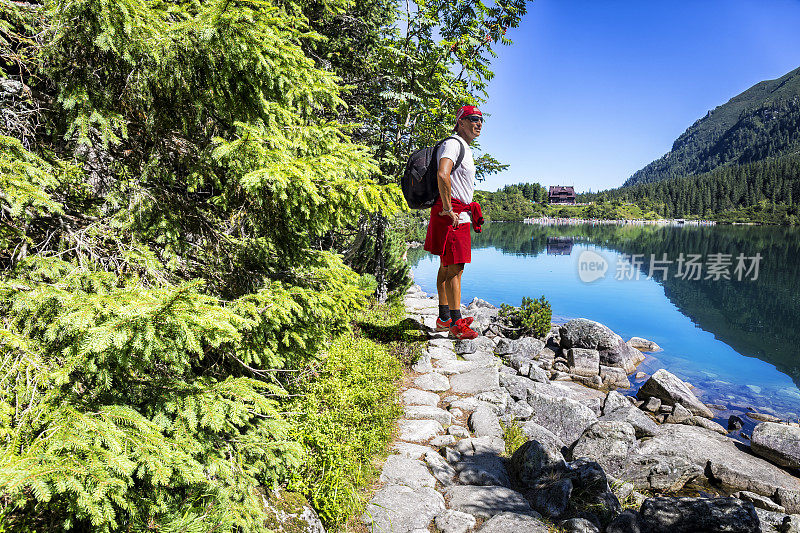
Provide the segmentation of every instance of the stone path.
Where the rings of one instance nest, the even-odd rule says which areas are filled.
[[[418,320],[429,332],[429,341],[421,359],[411,368],[415,372],[401,398],[405,414],[399,422],[399,437],[393,448],[396,453],[387,458],[380,477],[381,487],[370,501],[362,518],[366,526],[376,533],[421,533],[433,525],[443,533],[465,533],[476,528],[483,533],[548,532],[547,526],[522,495],[510,488],[509,476],[501,456],[506,449],[497,415],[505,411],[510,398],[500,386],[500,361],[494,354],[495,342],[483,336],[472,342],[455,342],[447,338],[447,332],[437,333],[433,329],[438,311],[437,302],[414,287],[407,293],[405,301],[408,315]]]
[[[622,533],[700,531],[694,525],[712,519],[715,530],[736,533],[800,533],[800,477],[794,469],[800,462],[800,428],[765,421],[753,431],[753,451],[748,451],[726,435],[726,429],[708,418],[711,408],[698,400],[687,384],[663,369],[655,372],[637,393],[638,399],[612,389],[630,387],[628,377],[645,356],[602,324],[579,318],[553,329],[543,338],[524,337],[513,341],[492,333],[498,325],[490,323],[498,310],[478,299],[465,308],[476,330],[486,334],[470,341],[454,341],[434,330],[439,303],[414,286],[405,297],[407,315],[428,332],[428,343],[400,397],[405,413],[398,423],[398,437],[382,469],[379,486],[361,519],[375,533],[422,533],[427,531],[501,533],[561,531],[565,533]],[[502,423],[515,422],[528,441],[506,459]],[[701,497],[646,497],[641,491],[673,495],[690,484]]]

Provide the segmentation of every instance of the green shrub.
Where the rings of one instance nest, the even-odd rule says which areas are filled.
[[[529,297],[523,297],[521,306],[517,308],[506,304],[502,304],[499,314],[502,317],[510,324],[510,335],[517,337],[528,335],[539,337],[546,335],[550,328],[550,323],[552,316],[551,306],[543,295],[538,299],[533,299]]]
[[[503,433],[503,439],[505,443],[505,455],[511,457],[516,450],[525,443],[529,439],[523,431],[519,424],[516,420],[512,420],[510,423],[506,424],[501,421],[501,426]]]
[[[374,306],[358,316],[356,331],[342,335],[332,343],[322,364],[299,379],[292,393],[298,395],[286,410],[295,413],[293,436],[303,447],[305,454],[303,466],[288,487],[307,496],[328,528],[341,526],[351,517],[360,515],[364,506],[364,490],[370,486],[377,473],[372,461],[385,453],[388,443],[392,440],[395,422],[401,410],[397,402],[398,384],[403,372],[394,345],[371,337],[375,330],[366,326],[397,331],[401,328],[401,318],[396,305]]]

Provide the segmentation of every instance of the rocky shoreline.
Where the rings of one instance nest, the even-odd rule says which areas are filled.
[[[749,447],[727,436],[729,430],[713,420],[714,411],[693,393],[691,386],[662,368],[652,374],[633,398],[617,391],[630,386],[630,377],[649,351],[659,348],[644,339],[634,338],[626,342],[604,325],[580,318],[555,327],[543,338],[505,339],[495,322],[498,309],[477,299],[463,310],[483,335],[472,341],[454,341],[433,329],[438,303],[414,286],[406,295],[407,315],[428,332],[429,342],[401,398],[405,410],[393,452],[383,466],[380,483],[361,520],[373,531],[403,533],[436,530],[446,533],[541,531],[628,533],[669,531],[800,532],[800,428],[781,423],[761,422],[753,429]],[[508,457],[504,438],[515,432],[526,441]]]

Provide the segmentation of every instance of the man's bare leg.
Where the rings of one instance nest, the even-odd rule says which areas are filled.
[[[446,267],[445,282],[445,287],[447,299],[447,302],[451,311],[456,310],[460,311],[461,307],[461,277],[464,268],[464,264],[457,264]]]
[[[440,266],[437,275],[437,288],[439,305],[449,305],[447,296],[446,287],[446,276],[448,267],[444,266],[440,262]]]

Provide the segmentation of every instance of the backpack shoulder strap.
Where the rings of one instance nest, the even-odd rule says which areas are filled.
[[[455,162],[451,172],[456,170],[461,164],[465,155],[465,150],[463,142],[455,136],[451,136],[444,140],[455,139],[459,146],[459,154],[456,162]]]

